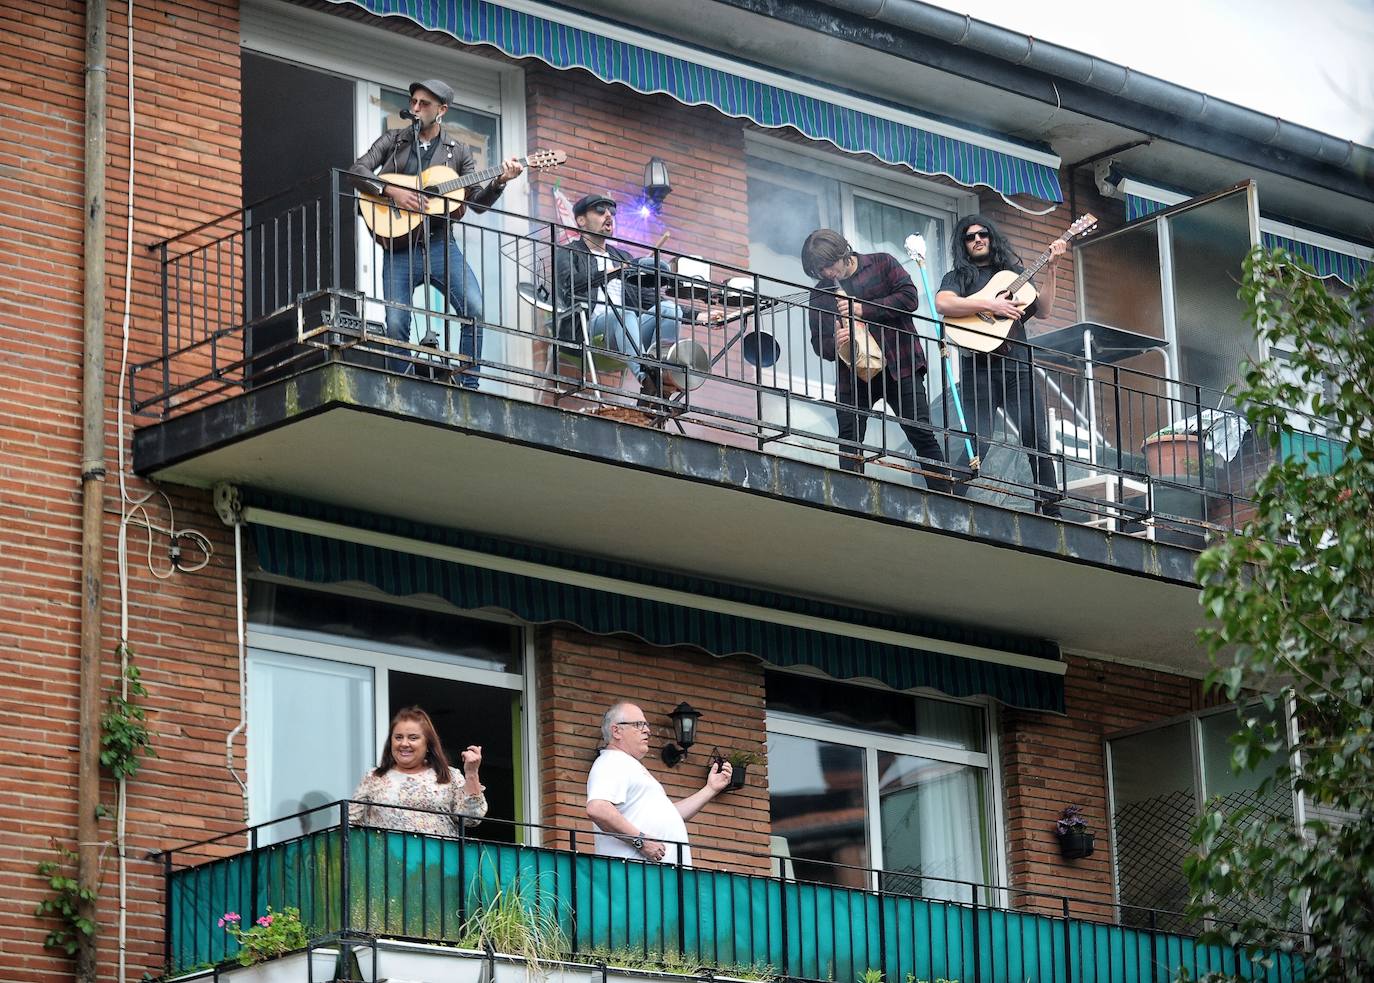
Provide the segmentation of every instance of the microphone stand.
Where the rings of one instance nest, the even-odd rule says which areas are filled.
[[[422,283],[424,290],[426,321],[426,331],[419,345],[434,347],[437,351],[439,339],[432,326],[431,277],[430,268],[431,248],[429,221],[422,203],[421,209],[420,240],[421,259],[423,266]],[[421,120],[417,115],[411,114],[410,134],[415,161],[417,178],[416,193],[422,196],[424,166],[421,157],[420,137],[421,133]],[[411,296],[407,298],[407,303],[413,303],[413,287]]]

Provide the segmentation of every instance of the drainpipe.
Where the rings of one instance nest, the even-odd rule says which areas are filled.
[[[100,796],[99,727],[101,692],[103,549],[102,541],[105,482],[105,190],[107,55],[106,0],[88,0],[86,21],[87,37],[85,70],[84,275],[81,490],[82,496],[81,599],[79,691],[79,761],[77,807],[78,883],[94,895],[100,883],[100,849],[97,810]],[[96,935],[77,935],[76,980],[80,983],[95,983],[97,978]],[[97,906],[94,900],[79,905],[80,914],[95,923]]]

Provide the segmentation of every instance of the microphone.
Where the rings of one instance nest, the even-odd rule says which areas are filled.
[[[420,121],[420,118],[414,113],[407,109],[402,109],[399,114],[401,118],[414,122]]]

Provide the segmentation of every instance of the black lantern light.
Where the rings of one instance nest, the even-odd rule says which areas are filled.
[[[654,203],[655,207],[661,206],[663,202],[671,191],[671,186],[667,164],[660,157],[652,157],[645,166],[644,175],[643,191],[645,198]]]
[[[697,722],[702,714],[684,701],[679,704],[670,714],[677,743],[667,743],[662,750],[661,755],[663,762],[671,767],[676,767],[686,755],[688,749],[695,743]]]

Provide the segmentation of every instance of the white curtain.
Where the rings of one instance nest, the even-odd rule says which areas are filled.
[[[890,878],[891,887],[929,897],[967,902],[971,897],[969,886],[951,881],[986,883],[986,826],[983,771],[976,767],[881,751],[878,756],[884,871],[911,874],[909,883],[898,877]]]

